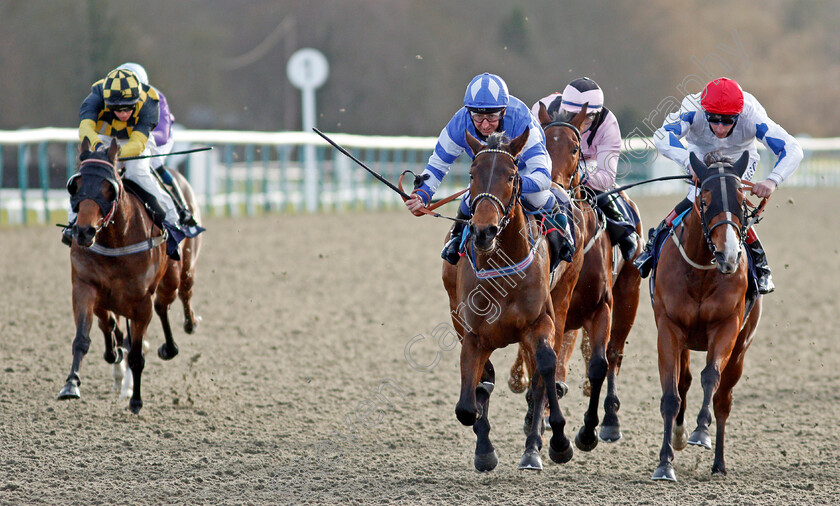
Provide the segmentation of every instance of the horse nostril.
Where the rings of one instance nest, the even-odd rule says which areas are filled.
[[[498,227],[494,225],[492,225],[487,228],[486,232],[488,236],[492,238],[495,237],[498,233]]]

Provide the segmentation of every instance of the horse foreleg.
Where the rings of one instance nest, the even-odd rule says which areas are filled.
[[[707,363],[702,372],[700,378],[703,391],[703,401],[697,417],[697,426],[694,431],[689,437],[688,444],[700,446],[708,449],[712,448],[709,426],[712,420],[711,407],[712,398],[716,391],[720,382],[721,371],[726,365],[732,351],[738,331],[737,318],[730,322],[725,323],[716,330],[712,330],[709,348],[707,354]]]
[[[92,326],[94,302],[96,294],[93,287],[79,283],[74,283],[73,290],[73,305],[76,327],[76,332],[72,346],[73,359],[70,373],[63,388],[58,395],[58,399],[73,399],[80,398],[80,391],[79,387],[81,383],[79,372],[82,359],[88,352],[90,345],[90,330]]]
[[[483,348],[479,345],[479,339],[477,335],[468,331],[464,336],[462,343],[460,359],[461,379],[461,387],[459,399],[456,405],[455,411],[457,419],[465,426],[473,426],[478,416],[475,390],[484,364],[489,357],[490,351]]]
[[[678,393],[678,383],[680,375],[680,357],[682,350],[682,331],[667,318],[663,317],[657,319],[658,333],[658,356],[660,380],[663,394],[660,403],[660,410],[664,425],[664,435],[659,457],[659,464],[652,476],[652,480],[660,480],[677,481],[676,475],[673,467],[674,452],[672,444],[672,435],[675,418],[680,408],[681,400]]]
[[[640,282],[641,278],[639,272],[631,263],[626,262],[614,283],[613,290],[612,328],[607,351],[608,370],[607,375],[607,390],[604,402],[604,416],[601,423],[600,438],[606,442],[617,442],[622,437],[618,415],[620,408],[620,400],[617,394],[616,378],[619,373],[624,353],[624,348],[636,316],[640,293]]]
[[[721,375],[721,379],[717,390],[713,398],[716,424],[715,458],[712,468],[712,474],[726,475],[726,469],[724,459],[724,448],[725,426],[732,407],[732,391],[742,375],[744,358],[748,344],[744,345],[740,340],[732,352],[728,362]],[[745,332],[750,330],[741,330]]]
[[[141,390],[141,378],[145,363],[143,341],[151,316],[151,305],[151,301],[149,301],[138,310],[137,318],[133,319],[128,322],[131,341],[131,347],[128,356],[128,365],[131,370],[133,381],[133,390],[129,405],[130,411],[135,414],[139,413],[142,407]]]
[[[606,350],[609,337],[611,320],[611,309],[609,303],[604,303],[584,326],[585,331],[589,336],[591,354],[588,363],[587,373],[591,388],[588,407],[584,416],[584,424],[580,429],[575,439],[576,446],[583,451],[590,451],[598,445],[598,439],[596,431],[599,421],[598,413],[600,398],[600,392],[607,374],[608,363],[606,357]]]
[[[475,389],[477,408],[479,416],[473,426],[473,430],[477,437],[474,462],[475,468],[481,472],[491,471],[498,465],[498,456],[489,438],[489,433],[491,429],[489,418],[489,399],[495,384],[495,373],[494,368],[489,359],[485,363],[481,381]]]

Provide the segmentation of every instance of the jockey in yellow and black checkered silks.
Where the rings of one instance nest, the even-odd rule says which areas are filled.
[[[120,157],[138,156],[145,150],[149,137],[159,120],[159,99],[156,91],[148,85],[143,84],[133,72],[123,69],[115,69],[108,73],[106,77],[91,86],[91,91],[80,107],[80,115],[79,136],[81,141],[87,138],[93,147],[101,142],[100,135],[112,137],[121,141]],[[130,110],[132,114],[126,121],[120,120],[114,112]]]

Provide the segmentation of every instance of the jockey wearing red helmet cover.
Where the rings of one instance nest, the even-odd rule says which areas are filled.
[[[682,102],[681,107],[667,116],[662,127],[654,133],[654,142],[660,153],[674,161],[689,173],[689,154],[693,151],[701,160],[707,154],[713,152],[736,159],[745,151],[749,151],[749,165],[742,179],[751,180],[755,174],[759,156],[755,140],[760,141],[776,158],[776,163],[767,178],[753,186],[752,193],[760,197],[769,197],[782,182],[795,172],[803,158],[803,152],[798,142],[780,126],[769,118],[764,108],[752,94],[743,91],[736,81],[722,77],[709,82],[700,93],[687,96]],[[755,233],[751,227],[747,241],[749,250],[755,261],[760,293],[770,293],[774,289],[764,251]],[[651,235],[651,240],[664,228],[669,226],[669,218],[680,214],[691,207],[698,190],[691,184],[688,194]],[[647,275],[652,263],[650,247],[646,249],[636,262],[643,276]]]
[[[705,112],[726,115],[736,115],[742,112],[744,105],[744,95],[742,90],[738,83],[733,80],[726,78],[720,78],[710,82],[705,86],[701,95],[701,107]]]

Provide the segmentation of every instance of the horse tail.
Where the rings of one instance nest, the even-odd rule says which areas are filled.
[[[527,362],[522,346],[520,345],[516,359],[510,370],[510,377],[508,381],[508,384],[512,392],[519,394],[525,391],[528,385],[530,379],[526,364]]]

